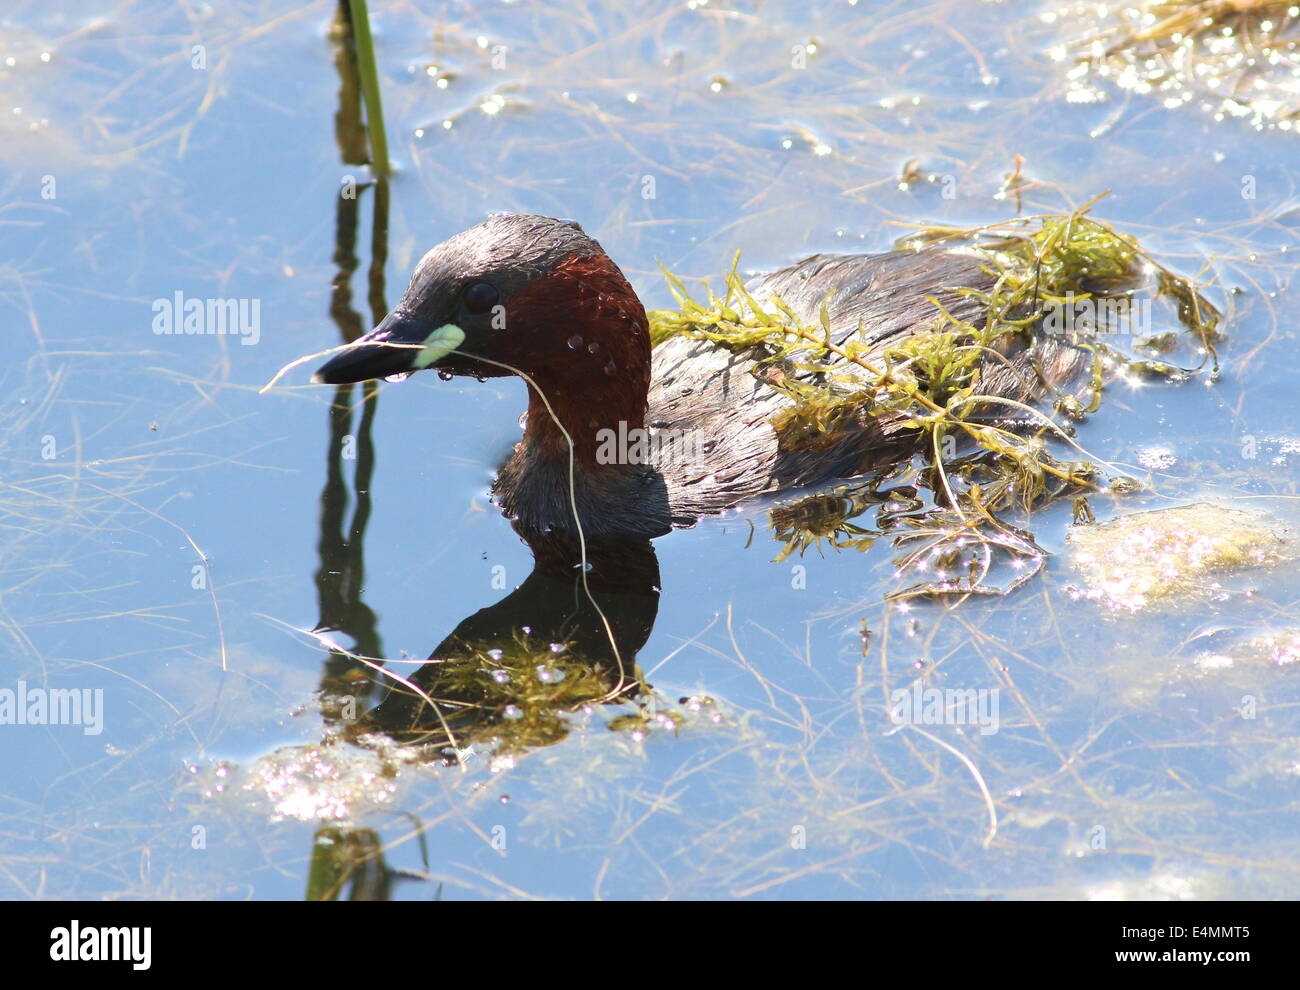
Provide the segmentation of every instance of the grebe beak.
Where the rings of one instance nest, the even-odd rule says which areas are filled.
[[[409,373],[430,367],[457,348],[465,339],[465,333],[454,323],[431,327],[427,321],[411,314],[393,311],[377,327],[342,350],[316,371],[311,381],[321,384],[345,384]]]

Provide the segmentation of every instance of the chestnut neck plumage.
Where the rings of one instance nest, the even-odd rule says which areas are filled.
[[[514,363],[532,378],[525,434],[499,475],[494,490],[497,502],[522,528],[536,532],[572,529],[575,506],[587,539],[659,536],[671,527],[665,487],[652,468],[634,460],[629,449],[616,442],[610,455],[609,436],[621,439],[645,428],[651,370],[649,327],[643,306],[617,267],[605,255],[573,256],[515,295],[509,312],[519,314],[518,322],[509,323]],[[570,442],[574,456],[570,475]]]
[[[618,465],[603,463],[598,454],[607,430],[618,436],[644,428],[651,371],[651,354],[648,322],[641,301],[612,260],[602,255],[569,257],[544,278],[521,290],[512,302],[511,313],[525,314],[521,330],[523,351],[519,363],[532,379],[523,445],[537,458],[567,460],[571,441],[578,467],[589,472]]]

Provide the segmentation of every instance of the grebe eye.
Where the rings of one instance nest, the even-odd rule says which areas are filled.
[[[497,288],[489,283],[480,282],[472,285],[464,292],[463,302],[465,309],[472,314],[481,314],[486,312],[497,303],[499,296]]]

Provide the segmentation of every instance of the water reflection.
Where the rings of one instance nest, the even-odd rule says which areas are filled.
[[[529,537],[535,565],[526,581],[502,600],[465,618],[411,677],[392,685],[381,703],[363,721],[361,729],[378,728],[400,739],[454,747],[447,760],[460,759],[470,745],[488,743],[497,757],[561,741],[569,732],[564,715],[584,706],[633,700],[644,689],[634,659],[649,637],[659,605],[659,565],[649,541],[588,545],[585,558],[576,544],[560,538]]]
[[[332,649],[325,660],[321,680],[323,698],[346,693],[357,704],[362,704],[372,688],[367,666],[357,655],[379,657],[384,654],[374,611],[363,601],[365,579],[364,537],[372,506],[371,487],[375,463],[373,432],[378,400],[378,382],[338,386],[329,409],[326,479],[320,498],[319,568],[314,573],[320,612],[316,630],[345,632],[354,642],[353,650]],[[348,175],[335,199],[335,266],[329,312],[344,344],[361,336],[368,324],[353,306],[351,281],[358,267],[357,244],[364,192],[372,192],[371,262],[368,271],[368,300],[374,322],[385,317],[384,266],[387,255],[389,192],[385,176],[363,184]],[[382,841],[375,830],[321,827],[314,836],[306,892],[307,900],[337,900],[346,889],[351,900],[387,900],[397,875],[382,856]],[[362,169],[368,161],[369,148],[361,111],[360,81],[346,3],[339,3],[330,32],[339,84],[335,134],[343,165]],[[354,433],[353,389],[360,389],[360,412]],[[350,490],[344,468],[347,461],[356,463]]]

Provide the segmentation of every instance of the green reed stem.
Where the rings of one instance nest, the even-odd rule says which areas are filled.
[[[357,58],[360,81],[366,109],[366,120],[371,149],[372,166],[380,175],[389,175],[390,169],[379,82],[366,0],[347,0]]]

